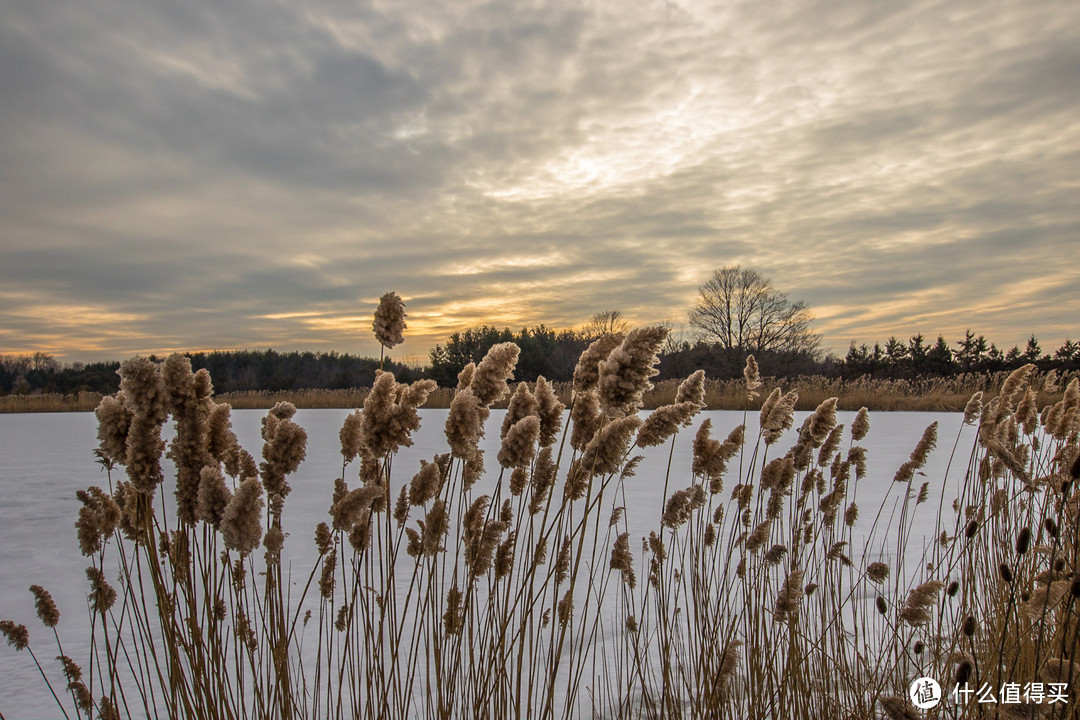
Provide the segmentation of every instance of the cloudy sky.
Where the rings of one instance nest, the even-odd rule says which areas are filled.
[[[1080,4],[1073,0],[776,0],[613,0],[492,2],[407,0],[0,2],[0,353],[44,350],[71,361],[180,349],[278,348],[378,354],[370,319],[379,295],[394,289],[407,300],[410,330],[398,353],[420,360],[452,331],[481,324],[579,326],[598,310],[620,309],[631,321],[684,323],[699,286],[717,267],[737,263],[754,267],[813,308],[824,344],[842,354],[850,341],[868,342],[920,332],[955,340],[969,327],[1007,348],[1035,332],[1047,350],[1080,332]]]

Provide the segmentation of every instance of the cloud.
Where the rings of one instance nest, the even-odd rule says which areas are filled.
[[[74,360],[177,348],[266,347],[376,353],[366,320],[382,292],[395,289],[407,299],[411,321],[405,352],[417,353],[470,324],[577,325],[599,310],[619,308],[634,322],[683,321],[700,283],[726,263],[752,265],[819,311],[818,328],[832,348],[914,333],[960,335],[967,326],[1006,346],[1036,333],[1047,347],[1076,332],[1080,273],[1067,262],[1080,228],[1075,175],[1080,157],[1080,9],[1073,2],[1002,2],[991,13],[975,0],[843,3],[598,2],[348,4],[235,2],[214,6],[95,0],[72,8],[23,3],[0,9],[0,165],[16,170],[0,174],[0,351],[46,350]]]

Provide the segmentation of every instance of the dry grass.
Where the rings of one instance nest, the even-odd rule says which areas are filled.
[[[123,396],[99,404],[101,462],[109,471],[109,488],[80,494],[79,539],[91,567],[92,651],[69,673],[71,698],[57,702],[80,716],[242,718],[358,717],[495,718],[824,718],[919,717],[905,699],[912,678],[930,674],[950,690],[958,672],[972,684],[1061,680],[1068,704],[1032,707],[1046,717],[1069,718],[1077,701],[1070,679],[1080,636],[1080,526],[1076,491],[1080,384],[1055,392],[1027,372],[1014,373],[974,419],[980,424],[955,504],[944,483],[923,485],[920,471],[938,438],[931,424],[890,487],[867,537],[853,535],[859,484],[865,474],[864,427],[836,425],[836,402],[824,397],[801,428],[792,428],[795,395],[763,392],[750,403],[745,384],[666,384],[650,392],[652,404],[675,399],[692,405],[639,417],[656,338],[629,336],[573,390],[573,406],[563,412],[543,387],[512,394],[498,458],[477,456],[478,435],[492,398],[511,395],[504,383],[517,353],[500,345],[450,402],[446,453],[417,469],[392,462],[420,420],[414,409],[430,398],[428,384],[404,386],[384,374],[341,430],[343,471],[327,501],[333,523],[313,529],[320,560],[291,592],[279,558],[287,539],[280,531],[290,476],[304,456],[306,434],[292,422],[293,406],[278,402],[264,420],[262,464],[235,444],[225,407],[209,397],[209,383],[175,355],[162,366],[125,362]],[[760,411],[761,432],[747,436],[703,425],[695,439],[692,474],[676,476],[669,458],[661,508],[627,507],[622,487],[642,452],[672,453],[681,411],[740,397],[745,413]],[[160,479],[161,426],[169,415],[178,427],[169,452],[178,469],[176,503],[155,492]],[[641,544],[629,536],[628,516],[645,512],[654,530]],[[6,620],[0,627],[12,645],[34,652],[24,626]],[[919,567],[886,566],[885,558],[904,558],[909,547],[927,547]],[[498,479],[490,495],[475,490],[481,463]],[[349,489],[347,466],[357,461],[361,483]],[[942,706],[926,717],[953,717],[965,711]],[[1041,391],[1056,402],[1037,413]],[[990,712],[971,700],[967,716]],[[821,380],[806,395],[834,387]],[[932,526],[928,544],[915,530]]]
[[[951,378],[937,378],[918,381],[868,379],[845,380],[815,376],[781,380],[765,378],[767,384],[796,390],[799,395],[798,410],[812,410],[828,397],[837,397],[840,410],[855,410],[866,406],[869,410],[961,412],[972,394],[981,390],[991,399],[1005,380],[1007,372],[992,375],[962,375]],[[288,402],[301,409],[310,408],[352,409],[362,405],[370,388],[320,389],[277,391],[243,391],[217,394],[216,399],[238,409],[269,409],[279,402]],[[0,413],[93,411],[100,401],[101,395],[92,391],[75,394],[0,395]],[[747,404],[743,380],[716,381],[706,379],[706,408],[717,410],[758,410],[763,399],[759,397]],[[643,398],[643,409],[651,409],[672,402],[679,380],[660,381]],[[428,397],[424,408],[449,408],[455,392],[450,388],[437,388]],[[563,403],[570,403],[571,383],[555,383],[555,390]],[[1062,399],[1060,391],[1039,393],[1038,402],[1042,406]],[[506,407],[508,397],[492,404],[496,408]]]

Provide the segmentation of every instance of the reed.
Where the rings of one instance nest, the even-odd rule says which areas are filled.
[[[679,383],[650,383],[664,330],[652,328],[598,341],[582,356],[573,388],[510,386],[518,348],[504,343],[464,371],[447,404],[446,451],[410,468],[394,461],[422,420],[417,411],[440,392],[429,380],[404,385],[382,372],[341,428],[342,471],[326,491],[329,518],[311,531],[319,559],[295,582],[281,558],[291,539],[281,530],[293,474],[305,458],[307,437],[290,402],[276,401],[263,420],[261,462],[238,444],[229,424],[229,406],[213,396],[210,377],[177,354],[159,364],[135,358],[123,364],[121,392],[98,403],[100,458],[109,486],[81,491],[77,533],[87,560],[92,634],[90,655],[76,660],[65,655],[55,628],[56,608],[44,587],[33,585],[40,620],[53,637],[69,684],[53,692],[65,717],[361,718],[715,718],[919,717],[906,698],[911,679],[924,675],[973,685],[1042,682],[1063,694],[1066,703],[1039,705],[1031,698],[993,710],[1072,718],[1074,658],[1080,641],[1080,500],[1073,487],[1079,476],[1080,381],[1058,392],[1028,366],[959,403],[978,430],[966,459],[954,439],[952,453],[964,476],[954,499],[942,477],[921,482],[920,470],[939,439],[932,424],[897,474],[868,535],[854,535],[858,490],[869,462],[859,443],[872,422],[862,410],[850,429],[837,424],[838,397],[822,397],[798,429],[793,414],[834,381],[758,394],[753,367],[739,384],[710,383],[697,374]],[[689,476],[672,470],[675,436],[719,396],[759,418],[715,437],[708,421],[696,433]],[[624,488],[644,452],[668,453],[660,508],[627,507]],[[485,457],[479,445],[492,406],[508,404],[498,457]],[[991,709],[960,695],[925,716],[990,716]],[[17,651],[39,648],[25,626],[5,619],[0,630]],[[159,493],[165,452],[177,472],[175,498]],[[639,544],[631,535],[629,518],[646,513],[653,529]],[[911,547],[926,547],[917,567],[891,566]],[[176,438],[166,449],[160,430],[171,417]],[[927,524],[935,529],[926,544],[915,532]]]

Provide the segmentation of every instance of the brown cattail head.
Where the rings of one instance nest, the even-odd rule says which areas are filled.
[[[675,404],[686,402],[690,402],[697,406],[699,410],[705,408],[704,393],[704,383],[705,375],[704,370],[699,369],[690,375],[683,381],[679,385],[676,393]]]
[[[535,414],[524,417],[511,425],[504,434],[503,440],[497,458],[501,466],[505,468],[522,468],[528,466],[532,461],[535,455],[537,442],[540,434],[540,420]]]
[[[29,634],[25,625],[17,624],[10,620],[4,620],[0,622],[0,633],[6,637],[7,643],[18,651],[25,649],[29,643]]]
[[[1057,538],[1059,532],[1057,522],[1051,517],[1046,517],[1044,521],[1044,527],[1048,535],[1053,538]]]
[[[861,407],[852,422],[851,428],[851,432],[853,440],[858,441],[863,439],[870,429],[870,425],[868,417],[868,411],[866,407]]]
[[[1023,527],[1019,533],[1016,540],[1016,553],[1022,556],[1028,551],[1031,539],[1031,531],[1030,527]]]
[[[35,597],[35,604],[38,617],[45,626],[51,628],[55,628],[59,621],[60,617],[59,611],[50,593],[41,586],[36,584],[30,586],[29,590]]]
[[[624,339],[624,335],[620,333],[612,333],[601,337],[590,344],[580,357],[573,375],[573,391],[577,394],[596,389],[599,382],[599,366]]]
[[[948,586],[946,591],[947,597],[954,597],[959,590],[960,585],[958,581],[952,581]]]
[[[380,297],[379,305],[374,315],[373,330],[376,338],[385,348],[392,348],[404,341],[403,332],[407,327],[405,320],[407,316],[405,312],[405,304],[396,292],[388,292]]]
[[[921,640],[917,640],[914,644],[912,649],[915,655],[921,655],[925,649],[925,644]]]
[[[361,431],[362,417],[361,412],[358,410],[347,415],[339,432],[339,436],[341,447],[341,453],[346,462],[351,462],[362,452],[362,435]]]
[[[246,555],[257,547],[261,539],[261,511],[264,506],[262,495],[262,486],[257,478],[250,477],[241,482],[235,493],[226,506],[222,516],[220,528],[226,547],[239,551],[242,555]]]
[[[539,405],[538,412],[541,426],[540,431],[539,443],[542,448],[552,445],[559,435],[561,427],[561,415],[566,406],[558,398],[551,385],[542,375],[537,378],[534,394]]]
[[[976,619],[972,615],[968,615],[965,619],[962,626],[963,634],[967,637],[971,637],[975,634],[977,627]]]
[[[971,424],[978,420],[982,412],[982,407],[983,391],[977,391],[971,397],[965,407],[964,412],[964,424]]]
[[[999,573],[1003,581],[1008,584],[1012,583],[1013,579],[1013,574],[1008,564],[1003,562],[999,567]]]
[[[599,377],[598,388],[601,406],[609,416],[619,416],[633,413],[641,406],[643,393],[652,388],[650,378],[659,372],[655,367],[658,361],[657,353],[669,331],[663,326],[633,329],[625,338],[598,366]]]
[[[103,572],[98,568],[91,566],[86,569],[86,575],[90,583],[90,591],[89,598],[92,611],[103,614],[109,611],[117,597],[116,591],[109,585]]]
[[[517,362],[520,350],[516,344],[507,342],[497,344],[491,347],[483,359],[477,366],[469,386],[479,403],[485,407],[504,396],[510,390],[506,382],[512,375]]]
[[[751,353],[746,358],[743,374],[747,392],[747,396],[752,399],[758,395],[757,388],[761,387],[759,368],[755,358]]]
[[[677,432],[678,428],[689,424],[691,418],[699,409],[697,405],[688,401],[680,403],[665,405],[656,408],[646,419],[639,430],[636,442],[639,447],[647,447],[660,445]]]
[[[869,579],[874,582],[879,584],[888,578],[890,570],[888,565],[882,562],[872,562],[867,568],[866,574]]]

